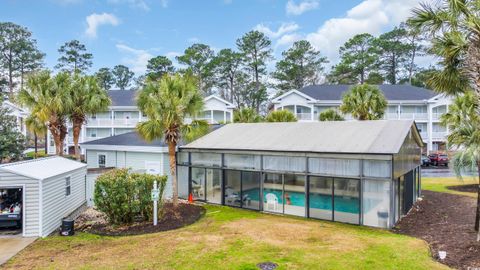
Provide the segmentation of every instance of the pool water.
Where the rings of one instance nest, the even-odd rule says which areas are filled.
[[[334,210],[337,211],[351,213],[359,213],[359,199],[354,197],[334,196],[335,203]],[[310,208],[313,208],[325,210],[332,210],[332,196],[312,193],[314,194],[310,194]],[[302,207],[305,207],[305,194],[300,192],[284,192],[290,199],[290,205]],[[259,201],[259,189],[250,189],[243,192],[244,196],[247,195],[251,200],[255,201]],[[271,193],[275,195],[278,199],[279,204],[283,204],[282,191],[278,190],[264,189],[264,199],[266,194]],[[266,199],[263,200],[266,202]]]

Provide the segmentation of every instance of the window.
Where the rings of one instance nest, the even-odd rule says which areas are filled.
[[[366,225],[375,227],[388,228],[389,224],[390,216],[390,181],[378,180],[365,179],[363,183],[363,221],[364,225]]]
[[[299,172],[304,172],[306,168],[306,161],[305,157],[297,157],[277,156],[263,156],[264,168],[266,170],[278,171]]]
[[[323,158],[309,158],[309,173],[332,175],[351,176],[360,176],[360,161],[358,160],[343,159]]]
[[[261,165],[261,158],[262,157],[253,155],[233,154],[225,154],[224,157],[225,164],[224,164],[226,168],[247,169],[260,169]]]
[[[71,183],[70,178],[71,180],[70,176],[69,176],[65,178],[65,195],[68,196],[71,194],[71,185],[70,181]]]
[[[355,179],[335,178],[334,181],[334,201],[333,205],[334,211],[334,220],[342,222],[355,224],[359,224],[360,204],[360,181]]]
[[[369,177],[390,178],[391,178],[391,161],[373,160],[364,160],[363,167],[363,172],[364,176]]]
[[[99,154],[98,157],[98,167],[101,168],[105,168],[106,166],[106,155],[104,154]]]
[[[210,153],[191,153],[191,163],[194,165],[207,166],[216,167],[220,167],[221,165],[221,156],[220,154]]]
[[[333,206],[333,178],[323,177],[310,176],[309,187],[309,216],[313,218],[323,219],[328,220],[332,220]]]

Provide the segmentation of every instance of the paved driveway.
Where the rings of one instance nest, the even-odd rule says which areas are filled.
[[[4,264],[6,262],[12,257],[29,245],[37,239],[34,237],[30,238],[26,238],[17,236],[1,236],[0,239],[0,265]]]

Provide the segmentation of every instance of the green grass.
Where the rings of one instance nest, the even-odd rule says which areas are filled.
[[[45,157],[47,156],[44,149],[42,150],[39,149],[37,152],[38,153],[38,157]],[[35,154],[35,152],[33,151],[31,152],[26,153],[26,157],[30,158],[34,158]]]
[[[449,269],[431,259],[426,243],[417,239],[383,230],[344,224],[279,216],[226,207],[207,205],[207,214],[198,222],[182,229],[148,235],[121,237],[103,237],[85,233],[79,233],[72,237],[53,236],[38,240],[7,263],[5,269],[179,269],[256,269],[256,263],[270,261],[279,264],[279,269]]]
[[[422,189],[431,191],[447,193],[460,195],[464,195],[474,197],[478,196],[476,193],[462,192],[457,191],[446,188],[452,186],[465,185],[474,184],[478,184],[478,178],[470,176],[465,178],[461,179],[454,177],[428,177],[422,178]]]

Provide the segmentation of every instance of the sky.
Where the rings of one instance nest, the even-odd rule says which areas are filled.
[[[112,67],[119,64],[127,65],[138,75],[145,73],[147,60],[154,56],[163,55],[173,59],[194,43],[202,43],[210,45],[216,51],[225,48],[235,48],[235,41],[248,31],[255,29],[264,32],[272,41],[275,59],[279,60],[282,51],[286,50],[295,40],[306,39],[331,61],[329,66],[338,62],[338,48],[353,35],[367,32],[376,35],[390,30],[411,15],[411,9],[418,6],[422,0],[0,0],[0,21],[4,22],[8,21],[27,27],[37,41],[40,50],[46,53],[45,64],[47,68],[53,69],[59,56],[57,50],[65,42],[74,39],[80,40],[93,55],[93,65],[89,72],[94,72],[102,67]],[[273,68],[275,60],[271,61],[268,67]]]

